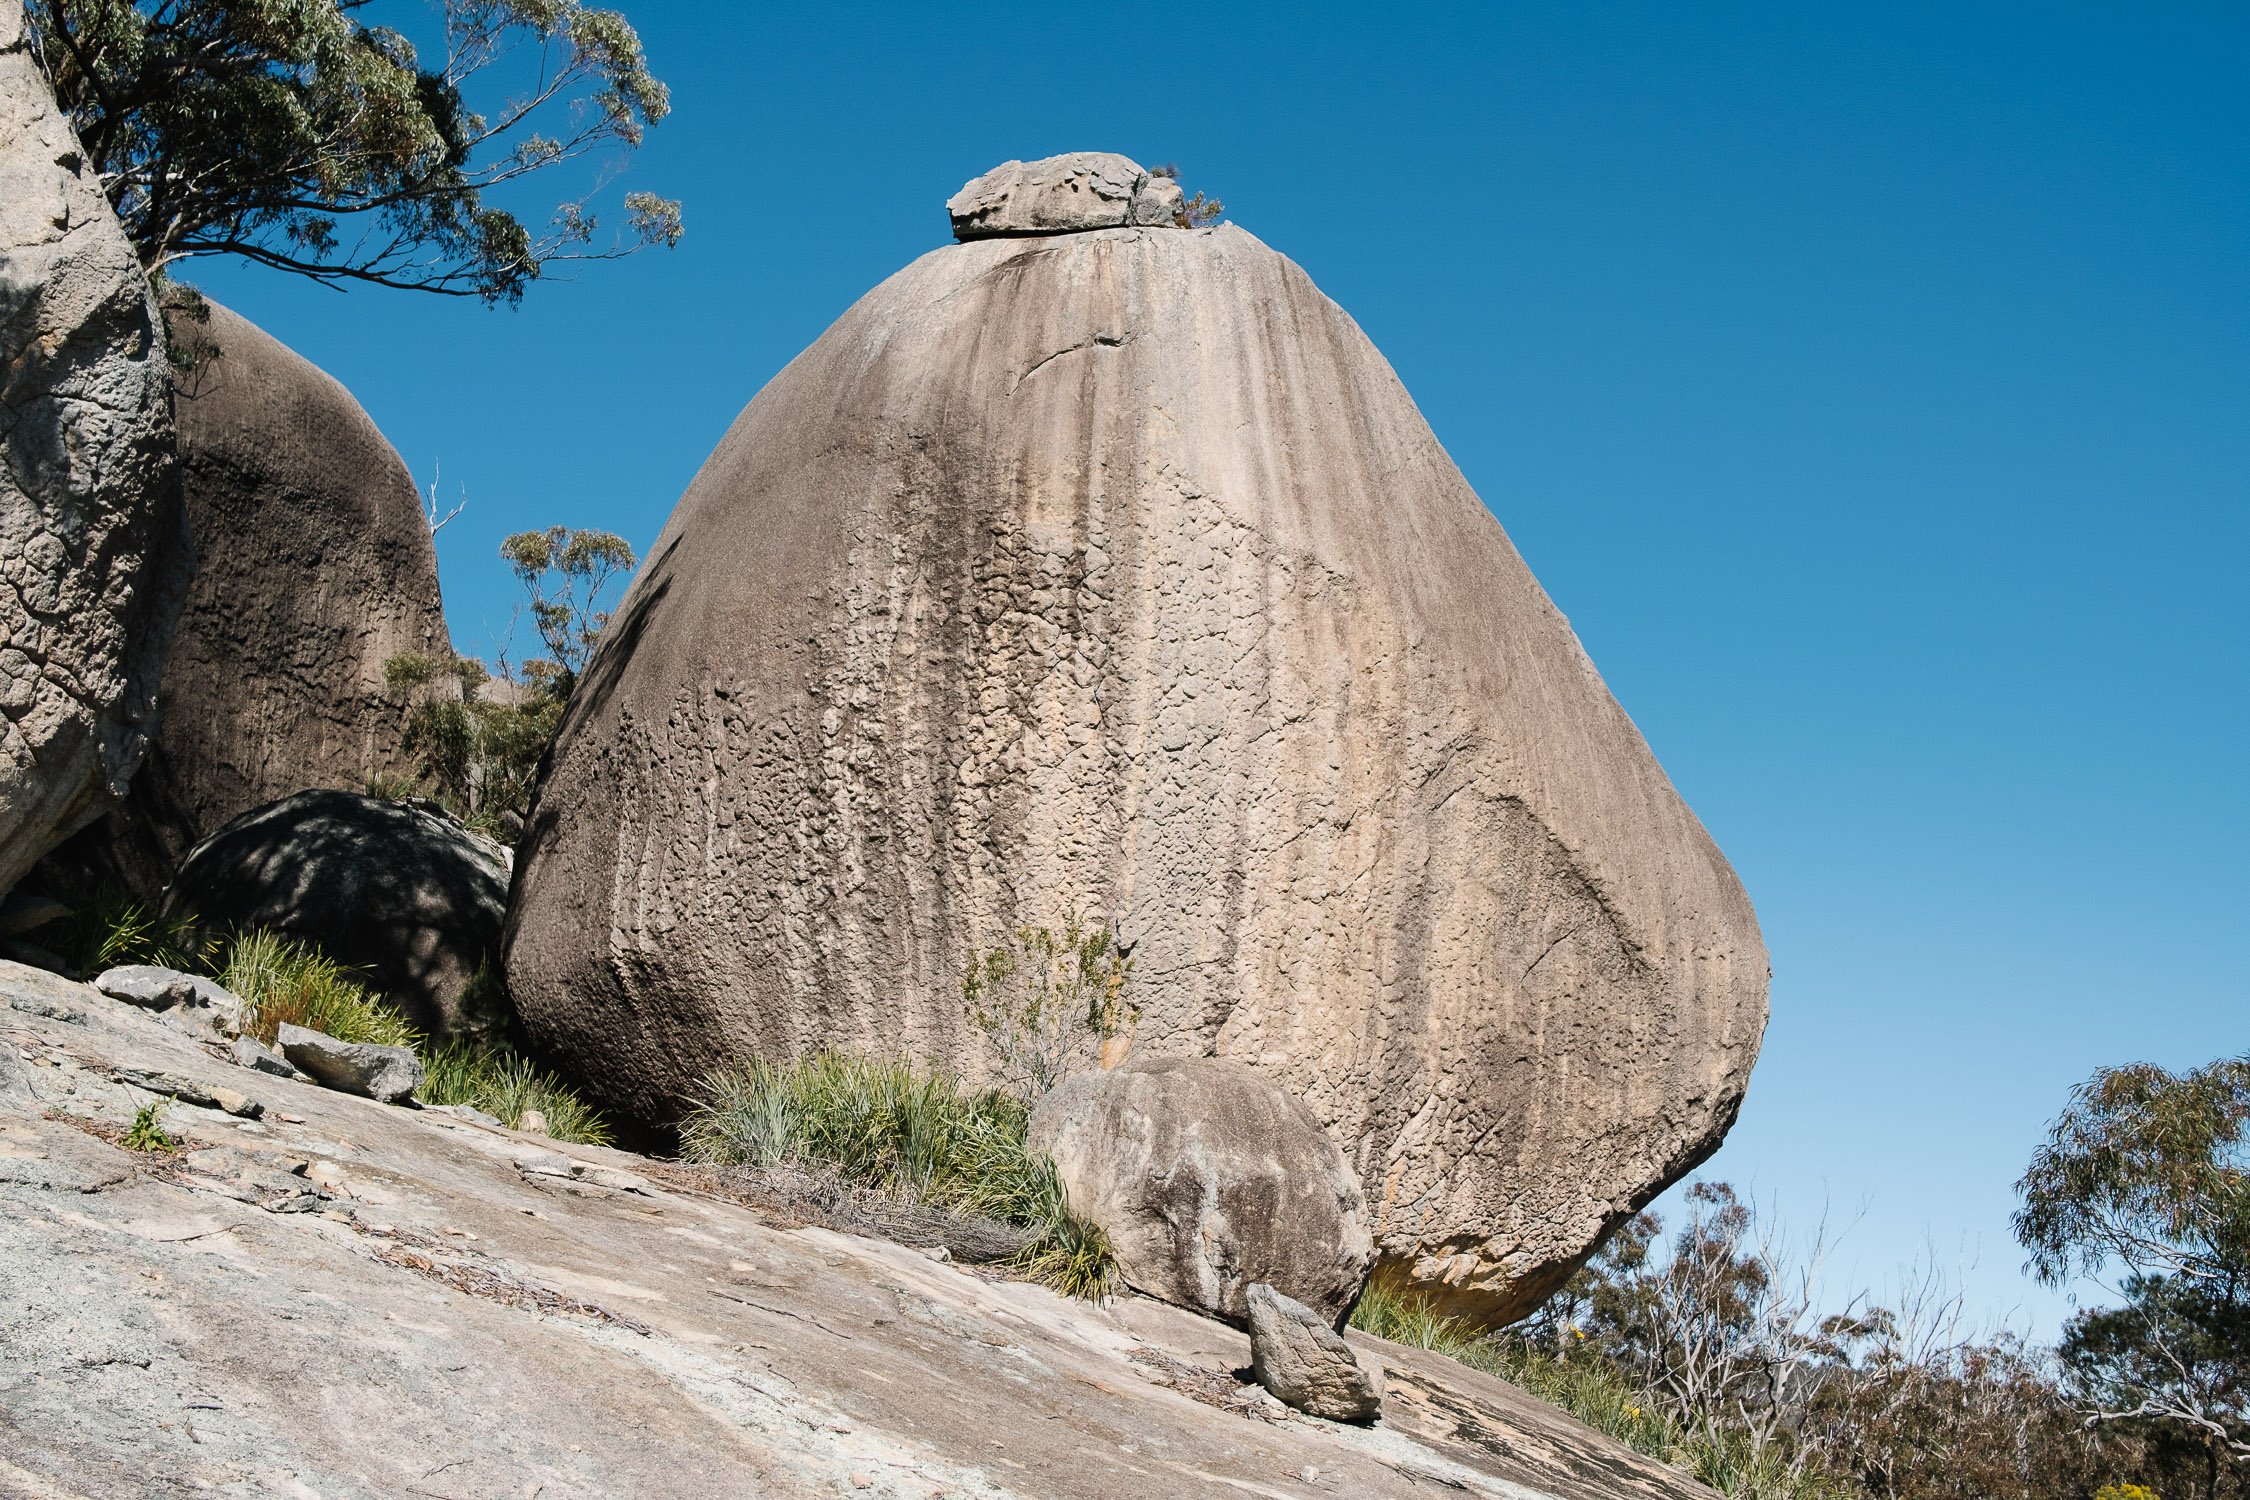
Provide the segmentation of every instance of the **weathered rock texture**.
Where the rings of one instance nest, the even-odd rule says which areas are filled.
[[[676,508],[573,700],[519,867],[509,977],[532,1034],[634,1116],[660,1117],[718,1061],[836,1047],[982,1065],[957,987],[972,956],[1072,905],[1111,916],[1134,951],[1139,1055],[1227,1055],[1273,1075],[1342,1142],[1367,1186],[1379,1250],[1461,1311],[1503,1319],[1533,1306],[1605,1232],[1714,1149],[1736,1113],[1765,1019],[1766,957],[1747,897],[1555,610],[1360,329],[1293,264],[1236,227],[972,241],[931,252],[865,297],[751,402]]]
[[[962,240],[997,236],[1053,234],[1132,225],[1174,227],[1184,208],[1181,190],[1173,178],[1154,176],[1121,154],[1088,152],[1069,154],[1028,163],[1013,160],[964,185],[947,204],[954,236]]]
[[[440,1037],[488,1028],[499,1018],[462,1005],[478,970],[497,955],[510,879],[499,849],[440,812],[352,792],[319,790],[296,794],[239,816],[196,846],[181,864],[170,895],[174,910],[191,911],[215,929],[269,928],[312,943],[336,961],[360,970],[426,1034]]]
[[[251,808],[308,788],[366,789],[372,780],[411,773],[400,742],[408,705],[385,681],[384,663],[397,653],[448,651],[434,551],[413,478],[359,404],[338,382],[247,320],[217,304],[169,305],[166,318],[185,365],[177,375],[177,418],[186,506],[195,541],[195,564],[185,609],[163,669],[160,733],[128,805],[68,851],[103,875],[153,895],[194,842]]]
[[[1371,1422],[1381,1414],[1381,1392],[1378,1378],[1365,1368],[1349,1344],[1312,1309],[1262,1283],[1255,1283],[1247,1290],[1248,1326],[1252,1349],[1252,1372],[1257,1382],[1282,1402],[1309,1415],[1342,1422]]]
[[[49,847],[91,819],[122,790],[146,754],[157,694],[156,669],[180,602],[180,519],[166,358],[149,285],[28,45],[22,6],[0,6],[0,459],[0,893],[5,893]]]
[[[1137,1060],[1069,1079],[1039,1102],[1032,1117],[1030,1143],[1053,1160],[1072,1206],[1107,1232],[1126,1280],[1143,1293],[1240,1324],[1248,1317],[1247,1291],[1254,1283],[1269,1283],[1339,1324],[1357,1300],[1373,1258],[1361,1182],[1332,1139],[1302,1105],[1248,1067],[1215,1057]]]
[[[1360,1429],[1300,1419],[1233,1375],[1252,1353],[1241,1332],[1132,1295],[1084,1303],[715,1196],[707,1179],[621,1153],[527,1138],[434,1110],[410,1111],[230,1065],[133,1009],[50,975],[0,962],[0,1496],[31,1496],[583,1497],[592,1500],[866,1497],[870,1500],[1144,1500],[1150,1496],[1477,1497],[1481,1500],[1714,1500],[1713,1493],[1501,1382],[1433,1354],[1349,1335],[1387,1367],[1384,1423]],[[186,1150],[150,1158],[109,1143],[151,1102]],[[233,1091],[265,1107],[258,1121],[221,1112]]]

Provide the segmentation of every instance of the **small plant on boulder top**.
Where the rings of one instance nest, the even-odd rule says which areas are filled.
[[[1225,204],[1220,200],[1208,197],[1199,190],[1185,201],[1174,222],[1181,228],[1204,228],[1217,223],[1225,211]],[[1150,176],[1178,179],[1178,168],[1176,164],[1166,163],[1151,169]]]

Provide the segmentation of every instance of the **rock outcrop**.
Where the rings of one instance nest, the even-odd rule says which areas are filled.
[[[1493,1378],[1424,1351],[1348,1336],[1387,1370],[1383,1424],[1367,1429],[1301,1419],[1235,1374],[1252,1356],[1241,1332],[1129,1293],[1091,1304],[733,1200],[678,1165],[519,1135],[436,1109],[410,1111],[229,1064],[133,1008],[51,975],[0,962],[0,1495],[12,1496],[244,1495],[376,1500],[408,1495],[623,1497],[851,1496],[879,1500],[1142,1500],[1148,1496],[1479,1497],[1483,1500],[1714,1500],[1713,1493]],[[151,1104],[183,1150],[150,1157],[111,1144]]]
[[[448,652],[434,549],[412,476],[356,400],[334,379],[243,317],[208,301],[170,303],[166,319],[180,354],[176,405],[184,494],[196,553],[185,609],[164,664],[157,743],[128,803],[67,851],[80,865],[152,897],[194,843],[250,808],[311,788],[360,790],[413,769],[400,744],[408,704],[386,683],[384,665],[395,654]]]
[[[1293,264],[1240,229],[1109,229],[964,242],[931,252],[864,297],[749,404],[674,511],[571,701],[521,859],[509,944],[509,983],[532,1036],[631,1117],[661,1120],[714,1064],[832,1047],[983,1066],[958,990],[965,967],[1015,928],[1075,909],[1107,915],[1134,951],[1138,1056],[1227,1056],[1260,1068],[1307,1104],[1361,1173],[1383,1259],[1459,1312],[1503,1320],[1533,1307],[1611,1227],[1713,1151],[1736,1114],[1764,1023],[1767,959],[1746,894],[1515,551],[1359,328]]]
[[[498,1017],[462,1004],[480,970],[497,955],[510,880],[502,851],[441,812],[352,792],[321,790],[299,793],[245,813],[200,842],[181,863],[170,897],[174,910],[193,913],[214,930],[269,928],[311,943],[335,961],[362,971],[423,1033],[441,1037],[492,1028]]]
[[[1112,153],[1073,153],[1030,163],[1011,161],[967,183],[946,205],[956,239],[1053,234],[1126,226],[1176,227],[1185,209],[1181,189],[1172,177],[1152,175],[1128,158]]]
[[[1250,1316],[1246,1293],[1253,1283],[1268,1283],[1339,1324],[1357,1300],[1374,1257],[1360,1181],[1338,1148],[1304,1106],[1245,1066],[1223,1059],[1161,1057],[1070,1078],[1039,1102],[1032,1116],[1030,1144],[1055,1162],[1070,1204],[1106,1231],[1126,1282],[1146,1294],[1239,1324]]]
[[[41,855],[120,796],[145,755],[157,702],[157,668],[180,603],[183,557],[167,359],[150,288],[70,125],[31,52],[22,6],[0,6],[0,894],[5,894]]]

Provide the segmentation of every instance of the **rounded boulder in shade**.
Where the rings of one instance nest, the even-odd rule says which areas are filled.
[[[361,971],[370,985],[390,998],[417,1029],[436,1038],[491,1029],[502,1018],[464,1010],[463,1000],[480,968],[496,956],[510,879],[504,851],[438,811],[354,793],[316,789],[281,799],[236,818],[190,851],[173,886],[171,903],[217,929],[267,928],[309,943],[337,962]]]
[[[962,973],[1020,928],[1099,911],[1134,955],[1135,1056],[1236,1057],[1275,1079],[1320,1120],[1364,1179],[1379,1256],[1450,1311],[1501,1321],[1535,1306],[1612,1227],[1714,1150],[1737,1112],[1766,1018],[1767,956],[1744,891],[1505,536],[1361,330],[1292,263],[1243,230],[1130,226],[973,239],[931,251],[866,295],[752,400],[685,494],[621,605],[570,705],[526,844],[509,939],[509,985],[533,1038],[632,1119],[665,1121],[714,1065],[835,1048],[982,1069],[986,1049],[960,1004]]]
[[[1345,1317],[1360,1293],[1373,1257],[1360,1181],[1339,1149],[1305,1107],[1250,1068],[1220,1058],[1139,1060],[1069,1079],[1041,1099],[1033,1113],[1028,1143],[1054,1161],[1070,1206],[1106,1231],[1125,1281],[1149,1295],[1239,1324],[1247,1320],[1250,1285],[1268,1282],[1335,1323]]]

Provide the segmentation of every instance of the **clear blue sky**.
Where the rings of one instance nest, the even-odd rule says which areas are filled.
[[[1930,1243],[1947,1262],[1973,1254],[1976,1304],[2052,1327],[2062,1304],[2026,1285],[2006,1225],[2012,1180],[2071,1084],[2105,1062],[2197,1063],[2248,1047],[2250,524],[2250,13],[2241,6],[1183,6],[769,7],[625,0],[676,103],[629,178],[686,200],[682,247],[538,289],[518,312],[378,291],[345,295],[207,263],[190,274],[345,380],[425,480],[436,462],[470,507],[440,538],[449,616],[462,649],[487,653],[510,608],[498,537],[550,521],[615,529],[643,548],[738,408],[862,291],[947,236],[942,201],[965,179],[1006,158],[1097,148],[1166,161],[1313,275],[1382,348],[1749,886],[1773,952],[1772,1022],[1740,1125],[1711,1167],[1797,1221],[1865,1212],[1844,1254],[1871,1279]]]

